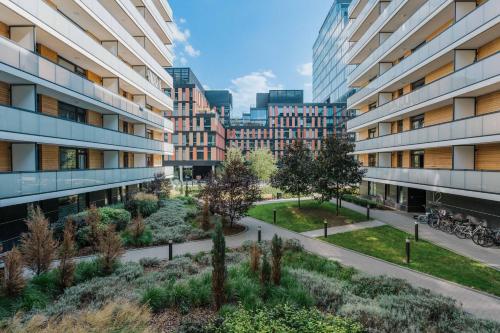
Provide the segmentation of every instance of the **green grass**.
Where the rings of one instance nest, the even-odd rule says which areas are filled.
[[[346,208],[340,208],[340,216],[336,216],[336,205],[326,202],[321,204],[312,200],[301,201],[301,208],[298,208],[298,201],[283,202],[264,204],[253,207],[249,212],[250,216],[269,223],[273,223],[273,210],[276,209],[277,215],[277,225],[284,228],[297,232],[301,232],[319,229],[323,228],[323,221],[327,219],[329,226],[338,226],[367,220],[366,216]]]
[[[483,291],[500,296],[500,272],[483,264],[423,240],[416,242],[411,238],[414,236],[389,226],[380,227],[372,228],[331,235],[327,238],[328,242],[391,262],[406,267]],[[406,264],[405,241],[407,237],[411,239],[411,257],[410,264]]]

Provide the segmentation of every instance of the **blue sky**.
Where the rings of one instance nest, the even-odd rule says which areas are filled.
[[[311,100],[312,47],[320,27],[331,5],[332,0],[169,0],[176,21],[175,38],[176,66],[190,66],[203,84],[210,89],[230,89],[233,93],[234,116],[248,109],[250,105],[255,103],[255,92],[265,92],[270,89],[305,89],[306,102]]]

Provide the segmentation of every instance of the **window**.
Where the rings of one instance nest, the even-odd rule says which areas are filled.
[[[376,128],[372,128],[368,130],[368,138],[371,139],[375,138],[376,136],[377,128],[375,127]]]
[[[401,88],[399,89],[398,90],[398,97],[402,96],[404,94],[404,90],[405,89]]]
[[[404,200],[404,191],[403,187],[399,186],[397,186],[397,202],[398,204],[402,204]]]
[[[201,150],[202,151],[198,150],[197,151],[197,160],[203,160],[204,158],[204,152]]]
[[[146,131],[146,138],[151,139],[152,141],[153,137],[153,131],[149,129],[147,130]]]
[[[414,168],[424,168],[424,152],[423,150],[420,150],[416,151],[412,151],[411,154],[411,167]]]
[[[376,183],[372,182],[368,182],[368,195],[372,196],[376,196]]]
[[[376,154],[368,154],[368,166],[371,167],[375,167],[376,165]]]
[[[411,125],[411,129],[418,129],[424,127],[424,114],[420,114],[422,115],[415,116],[410,119]]]
[[[59,152],[60,152],[60,170],[83,169],[87,168],[87,149],[65,148],[60,148]]]
[[[411,83],[412,92],[414,90],[416,90],[424,86],[425,84],[425,78],[422,78],[418,80]]]
[[[124,133],[128,133],[129,129],[128,122],[124,121],[123,122],[123,131]]]
[[[128,152],[124,152],[123,157],[123,167],[125,168],[129,168],[129,154]]]
[[[81,123],[86,123],[86,110],[69,104],[64,103],[59,101],[58,104],[58,111],[59,117],[65,119],[78,122]]]
[[[371,110],[375,109],[377,107],[377,103],[376,102],[372,102],[374,103],[369,104],[368,109]]]
[[[399,133],[403,132],[403,127],[404,129],[403,123],[404,125],[403,120],[398,120],[397,123],[397,133]]]
[[[146,157],[146,166],[149,167],[153,167],[153,155],[149,154],[147,154]]]
[[[86,77],[86,70],[71,62],[61,57],[58,57],[57,63],[61,66],[78,75],[84,77]]]
[[[397,153],[397,168],[402,168],[403,166],[403,152],[399,151]]]

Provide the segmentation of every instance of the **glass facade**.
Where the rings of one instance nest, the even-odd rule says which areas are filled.
[[[348,76],[356,66],[347,64],[345,58],[349,47],[349,43],[345,32],[349,22],[348,15],[348,7],[352,0],[335,0],[320,30],[313,47],[313,101],[319,103],[323,102],[332,103],[346,102],[348,97],[354,93],[354,89],[347,87],[346,81]]]

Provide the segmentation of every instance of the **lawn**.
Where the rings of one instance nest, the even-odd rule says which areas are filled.
[[[250,216],[266,222],[273,223],[273,210],[276,209],[277,219],[277,225],[284,228],[297,232],[303,232],[322,228],[325,218],[330,226],[339,226],[364,221],[366,220],[366,216],[346,208],[340,208],[340,216],[336,216],[336,205],[329,202],[321,203],[311,200],[301,201],[301,206],[299,209],[297,201],[282,202],[257,205],[248,212]]]
[[[404,232],[389,226],[378,227],[331,235],[327,238],[328,242],[388,261],[406,267],[470,287],[500,296],[500,271],[490,268],[483,264],[422,240],[415,242],[410,234]],[[408,236],[411,240],[411,260],[409,265],[406,265],[405,240]]]

